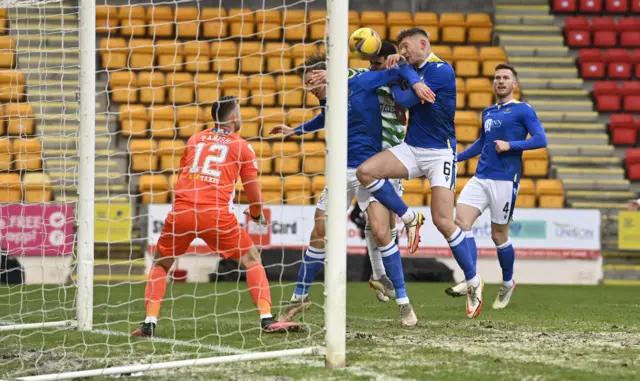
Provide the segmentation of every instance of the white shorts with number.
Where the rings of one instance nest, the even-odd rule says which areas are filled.
[[[345,210],[347,210],[351,204],[353,200],[353,198],[358,196],[360,188],[363,188],[360,183],[356,176],[356,168],[347,168],[347,204]],[[327,188],[325,187],[317,203],[317,209],[321,210],[326,211]]]
[[[371,192],[364,187],[360,187],[357,191],[356,196],[357,201],[359,206],[362,211],[366,211],[370,203],[378,201],[371,193]],[[402,187],[402,183],[401,179],[390,179],[389,181],[393,186],[396,191],[397,195],[402,198],[404,192],[404,188]]]
[[[403,164],[408,170],[409,179],[425,176],[429,181],[431,187],[439,186],[455,190],[455,181],[457,169],[457,161],[455,152],[451,149],[435,149],[414,147],[404,143],[389,149]]]
[[[490,209],[492,223],[503,225],[509,223],[512,216],[518,191],[518,184],[511,181],[484,179],[480,179],[474,176],[464,187],[458,199],[458,203],[465,204],[477,208],[481,213],[488,208]]]

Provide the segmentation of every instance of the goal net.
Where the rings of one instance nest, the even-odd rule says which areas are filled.
[[[0,238],[2,251],[0,273],[0,346],[0,379],[49,380],[112,375],[249,360],[327,353],[327,364],[343,367],[345,348],[345,200],[342,194],[346,162],[346,121],[346,90],[346,69],[333,77],[331,67],[347,68],[347,1],[255,1],[167,2],[87,1],[14,1],[0,11],[0,83],[1,120],[0,159]],[[130,336],[145,318],[145,285],[154,262],[153,253],[172,202],[182,154],[189,136],[212,127],[211,103],[223,95],[235,95],[241,105],[242,128],[239,133],[255,151],[268,226],[259,226],[244,215],[248,200],[240,182],[235,189],[235,216],[260,250],[270,285],[273,317],[277,318],[281,305],[290,300],[313,224],[313,208],[325,185],[329,186],[328,225],[327,252],[334,248],[324,272],[310,289],[311,308],[295,317],[304,322],[302,333],[265,335],[247,283],[246,270],[212,252],[201,239],[194,240],[185,254],[178,256],[170,272],[154,338],[144,339]],[[329,52],[328,119],[336,124],[333,140],[326,140],[324,131],[288,138],[270,133],[279,123],[295,127],[320,112],[319,102],[304,86],[297,70],[311,54]],[[216,376],[225,377],[224,368],[216,369]]]

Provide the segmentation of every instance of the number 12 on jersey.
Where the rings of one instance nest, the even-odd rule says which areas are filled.
[[[192,165],[189,171],[192,174],[201,174],[213,177],[219,178],[222,173],[218,170],[212,169],[210,168],[212,164],[220,164],[225,162],[230,148],[226,145],[220,144],[210,144],[208,151],[209,154],[205,157],[201,168],[199,165],[200,160],[207,143],[202,142],[197,144],[196,145],[196,150]]]

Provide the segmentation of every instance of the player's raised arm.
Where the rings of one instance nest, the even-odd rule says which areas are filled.
[[[546,147],[547,145],[547,140],[546,135],[541,123],[532,107],[526,103],[526,106],[521,107],[521,116],[524,125],[531,137],[525,140],[515,141],[509,142],[509,150],[516,151],[533,150]]]

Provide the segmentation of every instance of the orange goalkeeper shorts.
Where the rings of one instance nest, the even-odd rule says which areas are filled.
[[[253,243],[247,232],[241,228],[234,214],[221,210],[201,211],[191,210],[174,210],[170,212],[165,220],[162,232],[157,244],[157,248],[163,257],[181,255],[185,253],[194,239],[199,238],[203,240],[211,250],[224,258],[231,258],[238,259],[249,251]]]

